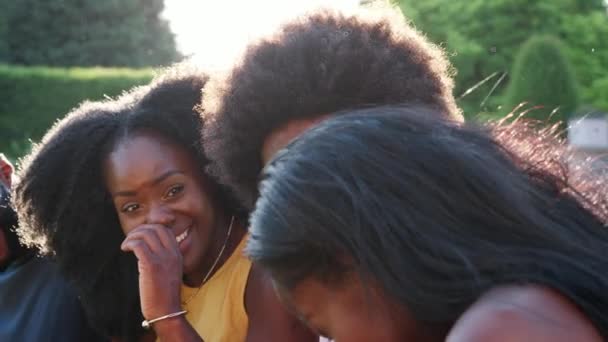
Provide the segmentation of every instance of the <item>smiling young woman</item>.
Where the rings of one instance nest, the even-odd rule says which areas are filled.
[[[20,216],[27,224],[22,235],[56,257],[63,271],[75,284],[80,292],[91,322],[115,340],[157,340],[222,342],[257,341],[313,341],[317,338],[281,307],[266,274],[243,255],[244,238],[247,234],[243,212],[226,191],[204,172],[207,162],[199,138],[202,122],[193,108],[201,101],[201,90],[208,77],[192,66],[183,65],[167,71],[148,86],[137,88],[115,100],[85,104],[71,113],[54,127],[26,160],[21,173],[22,179],[17,188],[17,200]],[[143,331],[141,325],[153,328],[153,333]]]

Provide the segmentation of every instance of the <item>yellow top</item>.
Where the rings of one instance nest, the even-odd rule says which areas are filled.
[[[246,235],[228,259],[206,283],[200,290],[182,285],[181,295],[182,301],[190,299],[183,307],[187,312],[186,318],[205,342],[245,342],[248,326],[248,319],[245,309],[244,302],[246,285],[252,262],[244,256],[243,251],[247,240]]]

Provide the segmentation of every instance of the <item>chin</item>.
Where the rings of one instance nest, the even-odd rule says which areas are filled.
[[[197,261],[194,254],[190,253],[183,257],[183,264],[182,268],[183,272],[183,275],[189,275],[195,273],[202,273],[202,263]]]
[[[192,273],[194,269],[194,268],[191,263],[184,262],[183,267],[183,275],[185,276]]]

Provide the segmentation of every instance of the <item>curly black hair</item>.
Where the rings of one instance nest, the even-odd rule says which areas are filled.
[[[104,159],[118,141],[132,132],[142,129],[152,129],[183,146],[194,156],[203,174],[207,162],[199,139],[203,121],[193,108],[201,99],[201,90],[208,78],[206,74],[189,64],[182,64],[167,71],[153,80],[149,85],[135,88],[116,99],[97,102],[85,102],[52,127],[42,140],[24,160],[19,170],[20,180],[16,187],[15,202],[21,225],[19,233],[22,241],[37,247],[44,253],[53,256],[68,279],[75,284],[91,323],[104,334],[134,341],[142,333],[141,326],[142,317],[139,304],[137,263],[133,254],[121,252],[120,245],[124,238],[113,203],[103,181],[102,164]],[[239,211],[235,203],[218,184],[210,180],[211,190],[223,208],[229,211]]]
[[[461,112],[457,109],[452,93],[453,88],[452,69],[443,51],[410,26],[398,10],[383,7],[376,10],[349,15],[322,8],[286,24],[276,33],[250,45],[240,61],[227,73],[212,76],[204,89],[205,95],[200,109],[206,123],[203,135],[206,152],[211,160],[210,171],[224,183],[231,186],[246,207],[251,207],[257,195],[258,174],[262,168],[260,152],[265,137],[275,129],[294,119],[312,118],[350,108],[375,104],[418,103],[434,108],[448,117],[462,121]]]

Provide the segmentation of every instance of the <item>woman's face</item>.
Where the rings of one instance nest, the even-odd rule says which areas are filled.
[[[107,157],[104,166],[104,173],[107,187],[111,195],[123,231],[125,235],[142,224],[158,224],[170,229],[175,236],[183,259],[183,272],[186,277],[201,270],[203,261],[212,242],[216,224],[216,217],[211,199],[206,191],[206,184],[202,176],[202,172],[187,150],[154,132],[142,131],[121,141]]]
[[[298,284],[289,294],[279,290],[279,295],[287,305],[293,309],[303,321],[319,334],[336,342],[357,342],[380,341],[391,342],[414,341],[429,341],[428,337],[421,333],[411,316],[399,305],[382,295],[377,290],[364,286],[358,277],[353,277],[339,285],[328,285],[315,279],[306,279]]]

